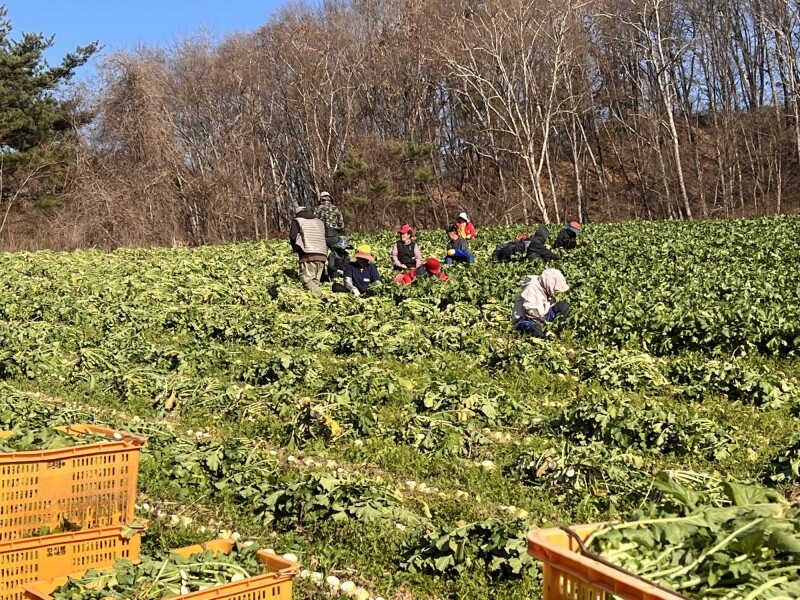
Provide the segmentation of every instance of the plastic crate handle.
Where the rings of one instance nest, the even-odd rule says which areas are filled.
[[[601,556],[594,553],[588,550],[580,536],[570,528],[564,525],[559,525],[558,528],[565,532],[568,536],[576,542],[579,548],[580,554],[626,575],[634,578],[641,582],[674,595],[684,600],[691,600],[690,598],[657,583],[646,579],[633,572],[626,570]]]

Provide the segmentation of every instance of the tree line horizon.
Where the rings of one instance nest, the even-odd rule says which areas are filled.
[[[346,216],[348,231],[377,230],[408,222],[419,227],[444,226],[463,210],[479,225],[499,224],[747,217],[792,212],[800,209],[800,63],[800,6],[797,0],[563,0],[559,2],[520,0],[330,0],[287,4],[258,29],[213,41],[197,35],[165,47],[149,46],[107,54],[97,66],[97,76],[56,99],[55,90],[98,49],[93,45],[72,56],[71,69],[32,94],[31,108],[43,100],[59,106],[60,120],[36,139],[9,133],[9,115],[25,103],[8,93],[0,97],[0,245],[6,249],[195,245],[280,236],[287,232],[293,204],[315,206],[319,192],[329,191]],[[43,48],[10,41],[10,27],[0,28],[0,72],[25,81],[20,55],[37,65]]]

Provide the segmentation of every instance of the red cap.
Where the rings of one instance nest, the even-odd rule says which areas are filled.
[[[576,221],[572,221],[568,224],[572,227],[576,229],[580,229],[581,228],[581,224],[578,222]]]
[[[404,224],[398,229],[398,233],[402,234],[406,233],[410,233],[413,237],[414,230],[408,224]]]
[[[438,274],[441,269],[441,264],[439,260],[434,257],[430,257],[425,261],[424,266],[427,271],[432,274]]]

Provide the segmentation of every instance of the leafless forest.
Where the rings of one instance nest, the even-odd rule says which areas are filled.
[[[83,106],[94,115],[93,125],[84,129],[63,207],[18,214],[3,231],[8,247],[58,247],[195,244],[277,236],[287,231],[290,203],[314,204],[318,191],[329,190],[344,211],[350,231],[376,229],[408,221],[420,226],[442,225],[466,209],[479,226],[491,223],[706,218],[762,215],[797,211],[800,204],[800,64],[800,1],[786,0],[337,0],[288,5],[258,30],[211,43],[198,37],[164,48],[143,48],[106,57],[96,82],[82,97]]]

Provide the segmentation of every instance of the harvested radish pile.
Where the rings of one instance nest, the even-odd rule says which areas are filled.
[[[46,450],[65,448],[90,444],[112,442],[122,438],[121,434],[116,434],[112,437],[94,433],[78,434],[72,434],[61,430],[49,428],[21,428],[14,430],[10,436],[0,440],[0,452],[6,453],[11,452]]]
[[[617,524],[595,531],[586,542],[588,548],[629,572],[693,598],[800,598],[800,579],[796,576],[800,568],[800,506],[789,503],[773,491],[764,488],[724,482],[718,494],[697,494],[665,477],[658,477],[655,482],[664,495],[663,501],[652,506],[648,514],[640,514],[637,520]]]
[[[118,559],[111,570],[91,570],[79,579],[71,580],[51,594],[55,600],[161,600],[204,590],[264,573],[264,567],[257,559],[258,545],[237,543],[229,554],[216,553],[210,549],[184,557],[174,553],[158,558],[143,557],[139,565],[125,559]]]

